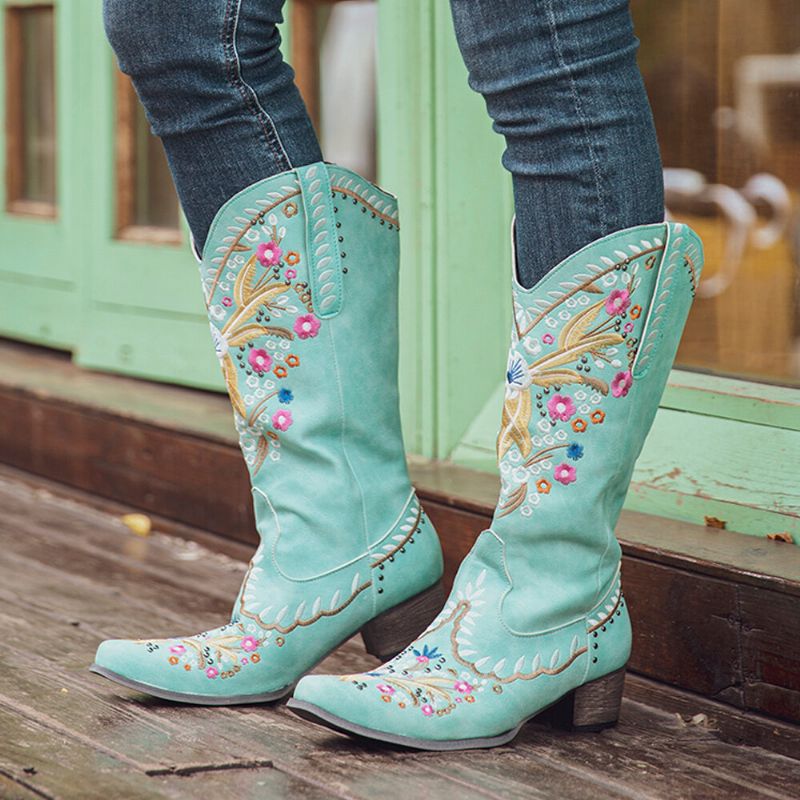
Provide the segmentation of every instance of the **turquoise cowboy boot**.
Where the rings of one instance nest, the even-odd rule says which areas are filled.
[[[498,451],[502,489],[490,530],[483,532],[460,568],[447,604],[427,630],[402,653],[373,672],[344,676],[310,676],[301,680],[289,705],[298,715],[344,732],[421,749],[442,750],[489,747],[510,741],[525,722],[556,703],[555,713],[577,728],[599,728],[616,723],[631,640],[630,622],[620,587],[620,548],[613,534],[636,460],[652,422],[673,361],[701,267],[701,241],[686,226],[657,223],[625,230],[594,242],[559,264],[532,290],[513,285],[515,314]]]
[[[165,699],[202,704],[229,704],[276,700],[290,692],[297,679],[360,629],[368,650],[383,659],[396,654],[436,616],[445,600],[440,583],[442,560],[438,537],[409,484],[400,427],[397,377],[398,333],[397,296],[399,243],[396,199],[348,170],[318,162],[259,182],[236,195],[220,209],[210,231],[200,269],[214,343],[233,406],[241,446],[250,474],[260,546],[251,562],[228,625],[203,633],[166,639],[112,640],[101,643],[92,670],[124,685]]]

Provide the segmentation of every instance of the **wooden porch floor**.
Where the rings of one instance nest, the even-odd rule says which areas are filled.
[[[800,762],[767,749],[724,741],[714,714],[716,704],[633,677],[628,678],[628,694],[618,728],[598,734],[565,734],[538,724],[528,726],[512,745],[493,750],[451,754],[426,754],[358,743],[296,720],[282,705],[227,708],[188,707],[155,700],[118,687],[86,671],[101,638],[194,632],[218,624],[227,614],[244,569],[242,561],[165,534],[135,537],[110,510],[53,493],[46,485],[4,468],[0,477],[0,798],[250,798],[559,798],[666,798],[771,798],[781,800],[800,796]],[[321,671],[350,671],[375,664],[354,638],[319,667]],[[792,729],[782,724],[783,740]],[[682,716],[666,710],[678,706]]]

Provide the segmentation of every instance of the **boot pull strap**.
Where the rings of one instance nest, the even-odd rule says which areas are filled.
[[[342,265],[336,232],[330,180],[326,165],[322,161],[297,169],[306,221],[306,251],[308,260],[309,280],[314,308],[317,316],[324,319],[332,317],[339,313],[343,304],[343,288]]]

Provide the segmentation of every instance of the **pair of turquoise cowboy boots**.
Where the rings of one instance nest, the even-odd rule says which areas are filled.
[[[231,398],[241,446],[249,470],[261,543],[247,572],[229,623],[206,633],[163,640],[103,641],[92,670],[134,689],[177,701],[218,705],[276,700],[293,692],[288,706],[305,718],[351,734],[429,750],[494,746],[512,740],[524,722],[551,706],[573,727],[598,728],[616,723],[632,635],[620,584],[620,549],[613,532],[635,463],[659,403],[701,270],[702,250],[697,236],[685,226],[662,222],[606,236],[562,262],[531,290],[513,283],[514,319],[498,448],[502,487],[494,519],[462,564],[447,602],[441,589],[442,559],[438,537],[408,482],[398,414],[397,313],[398,219],[395,199],[350,171],[319,162],[258,182],[231,199],[219,212],[207,239],[201,274],[214,343]],[[369,652],[386,661],[372,672],[343,676],[301,676],[359,630]]]

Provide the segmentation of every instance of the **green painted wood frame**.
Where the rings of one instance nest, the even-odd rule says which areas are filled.
[[[465,71],[455,41],[447,3],[434,0],[380,0],[379,103],[380,164],[383,181],[402,196],[402,337],[401,368],[404,422],[410,451],[484,470],[496,469],[494,443],[499,424],[507,343],[511,317],[509,225],[512,205],[509,182],[499,163],[501,143],[492,130],[481,99],[468,90]],[[759,535],[789,531],[800,542],[800,390],[675,370],[637,467],[626,507],[702,524],[707,516],[722,520],[729,529]]]
[[[499,422],[501,384],[510,325],[509,226],[512,209],[510,183],[499,162],[503,142],[492,132],[481,98],[469,91],[444,0],[379,0],[379,144],[381,183],[400,196],[402,221],[401,322],[401,374],[404,424],[409,452],[484,469],[494,469],[494,440]],[[187,247],[117,241],[114,237],[113,59],[103,34],[99,0],[72,3],[56,0],[57,34],[58,217],[51,221],[0,214],[0,334],[73,351],[82,366],[218,390],[222,385],[209,343],[194,261]],[[709,514],[724,520],[731,529],[759,535],[788,530],[800,541],[800,391],[676,370],[637,468],[628,507],[697,522]],[[0,130],[0,160],[5,156],[4,134]]]

